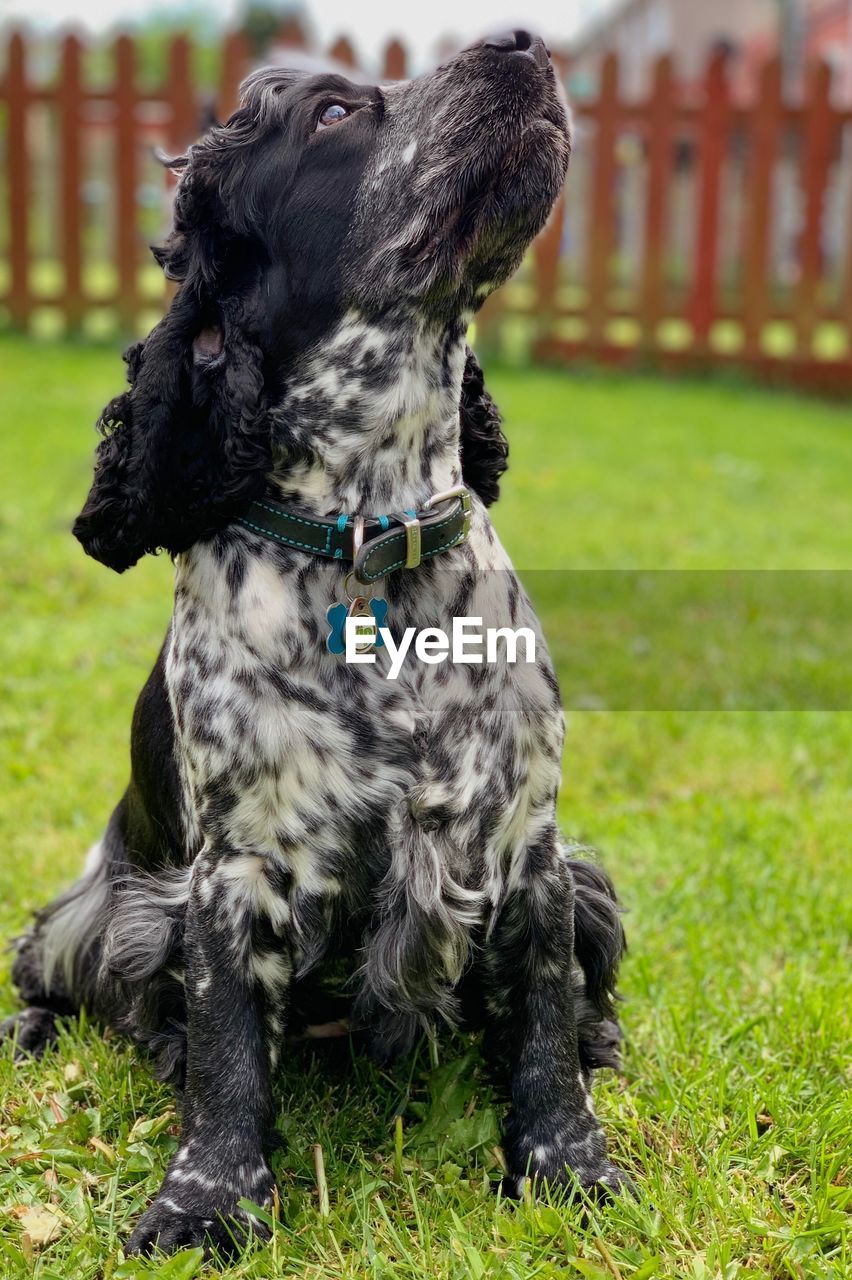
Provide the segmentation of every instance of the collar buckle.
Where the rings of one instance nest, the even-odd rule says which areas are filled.
[[[471,499],[469,490],[463,485],[458,485],[452,488],[431,495],[424,504],[424,510],[428,510],[454,498],[458,498],[461,503],[463,515],[463,538],[467,538],[470,530],[471,520]]]

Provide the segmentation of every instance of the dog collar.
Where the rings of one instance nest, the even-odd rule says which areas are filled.
[[[290,547],[334,560],[352,563],[352,573],[358,583],[371,584],[397,568],[415,568],[423,561],[463,542],[469,533],[471,500],[467,487],[458,486],[431,496],[421,509],[374,517],[341,515],[335,518],[308,517],[294,513],[275,501],[265,499],[253,502],[236,522],[247,529]]]

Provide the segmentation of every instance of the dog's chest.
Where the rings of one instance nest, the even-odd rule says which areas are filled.
[[[494,840],[510,840],[512,824],[557,783],[562,739],[562,717],[546,654],[540,647],[532,664],[437,664],[420,661],[412,647],[392,679],[390,653],[379,649],[375,666],[351,665],[326,650],[326,611],[340,589],[343,575],[299,558],[298,565],[266,554],[265,546],[241,541],[228,550],[199,548],[180,563],[167,674],[188,791],[204,836],[231,848],[274,855],[288,866],[300,887],[322,893],[364,873],[364,850],[387,844],[399,813],[414,813],[426,827],[437,821],[454,824],[458,843],[470,846],[482,841],[483,812]],[[473,573],[469,548],[466,557],[418,578],[418,588],[391,600],[392,624],[398,639],[408,628],[444,627],[451,632],[454,612],[504,625],[513,615],[517,625],[538,626],[508,566]],[[485,565],[500,558],[484,544],[479,555]]]

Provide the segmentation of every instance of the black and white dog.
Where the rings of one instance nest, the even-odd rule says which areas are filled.
[[[172,234],[157,258],[180,288],[164,321],[128,355],[130,389],[105,408],[94,483],[74,531],[89,553],[120,572],[159,547],[176,557],[175,609],[164,648],[138,702],[132,732],[132,779],[77,885],[43,912],[19,944],[13,975],[27,1007],[7,1024],[21,1051],[38,1052],[55,1035],[55,1020],[82,1007],[146,1045],[183,1093],[183,1137],[159,1195],[131,1236],[131,1252],[209,1242],[224,1249],[246,1223],[237,1202],[271,1197],[272,1076],[287,1036],[339,1020],[325,976],[348,972],[351,1023],[382,1056],[408,1049],[418,1031],[443,1019],[486,1028],[488,1060],[503,1070],[510,1102],[503,1145],[514,1190],[528,1177],[618,1187],[590,1096],[591,1069],[618,1060],[612,989],[624,941],[611,885],[593,864],[568,856],[554,819],[564,729],[557,684],[541,638],[532,665],[414,664],[387,681],[385,654],[356,667],[326,650],[327,609],[342,599],[361,537],[395,537],[408,564],[384,576],[391,628],[447,628],[457,614],[538,632],[537,621],[486,514],[505,463],[506,443],[464,334],[479,305],[515,268],[558,196],[569,158],[569,123],[544,43],[521,31],[474,45],[434,72],[404,84],[373,86],[270,69],[246,81],[239,110],[173,163],[180,172]],[[429,502],[463,481],[474,492],[467,522],[418,567],[412,526],[452,522],[457,498]],[[244,518],[253,503],[305,527],[305,543]],[[337,562],[321,559],[310,538],[324,528],[351,547]]]

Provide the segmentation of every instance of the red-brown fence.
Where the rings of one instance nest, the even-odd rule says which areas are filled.
[[[82,71],[85,49],[74,35],[63,40],[52,72],[41,81],[34,74],[26,40],[17,32],[8,39],[5,70],[0,81],[0,156],[4,151],[0,194],[0,327],[103,330],[97,317],[133,332],[165,301],[165,285],[151,269],[146,245],[162,233],[166,206],[162,196],[170,180],[153,156],[157,147],[176,153],[194,138],[211,110],[223,118],[236,104],[239,82],[251,67],[246,44],[239,32],[226,37],[221,52],[219,82],[215,96],[198,92],[193,71],[193,50],[186,36],[176,36],[169,46],[162,83],[153,87],[140,87],[136,44],[130,36],[119,36],[112,50],[112,73],[106,84],[86,85]],[[383,73],[388,79],[405,76],[405,53],[396,41],[385,50]],[[339,40],[330,52],[337,61],[355,65],[349,42]],[[304,44],[300,29],[293,24],[281,33],[289,46]]]
[[[650,93],[641,101],[624,101],[619,92],[617,60],[604,61],[597,98],[575,102],[575,154],[565,196],[516,279],[489,302],[479,322],[477,342],[523,349],[550,361],[580,358],[697,367],[727,363],[817,386],[852,390],[852,111],[834,104],[829,68],[814,66],[803,94],[785,100],[777,63],[768,64],[750,101],[732,97],[723,57],[711,60],[701,92],[680,87],[670,58],[657,63]],[[164,305],[165,286],[145,247],[165,229],[167,177],[152,158],[155,146],[178,151],[197,133],[204,109],[227,113],[249,61],[244,40],[235,34],[224,40],[215,103],[197,92],[193,50],[185,36],[171,41],[162,83],[151,88],[139,82],[136,44],[125,35],[114,43],[111,75],[93,85],[85,74],[86,52],[73,36],[63,41],[53,68],[40,75],[23,37],[12,35],[0,86],[0,145],[5,153],[0,186],[0,327],[99,332],[115,327],[138,332]],[[406,51],[395,41],[384,51],[380,71],[389,80],[406,75]],[[341,39],[329,52],[344,64],[356,64],[351,44]],[[299,28],[288,29],[286,43],[304,44]]]
[[[745,102],[731,98],[723,56],[711,59],[700,94],[679,93],[671,60],[665,56],[656,65],[650,94],[643,101],[625,102],[619,96],[617,59],[604,61],[598,97],[576,107],[580,143],[561,207],[531,250],[531,287],[525,301],[512,299],[512,284],[491,304],[507,319],[523,307],[536,318],[535,352],[540,358],[564,360],[586,355],[615,364],[644,359],[670,366],[745,365],[764,378],[781,377],[824,388],[852,390],[852,111],[833,104],[830,68],[815,63],[798,101],[783,100],[778,62],[765,65],[754,98]],[[579,206],[588,212],[585,237],[566,231]]]

